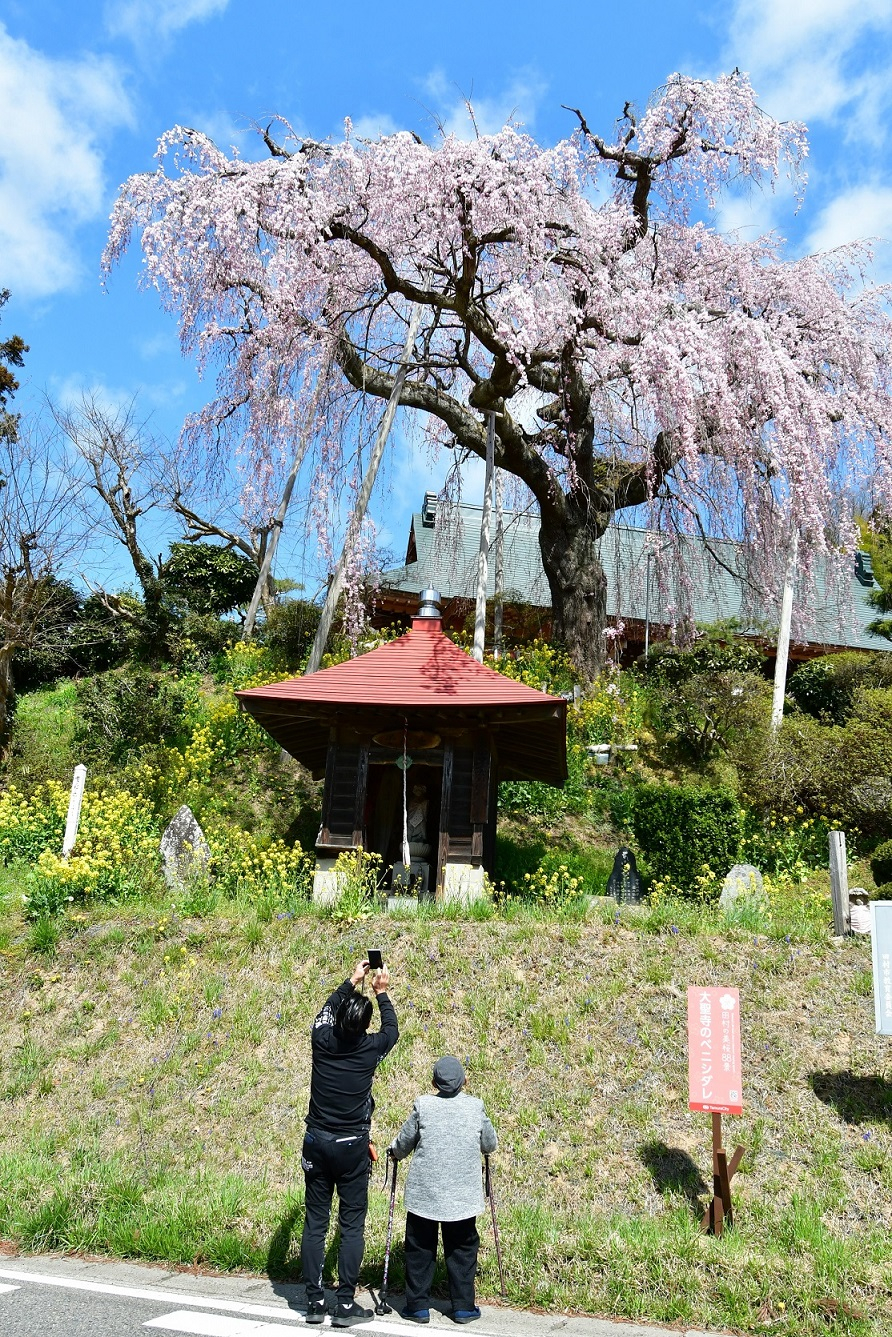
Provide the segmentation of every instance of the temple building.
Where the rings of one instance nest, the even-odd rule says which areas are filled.
[[[471,899],[482,892],[484,875],[494,868],[498,784],[501,779],[538,780],[561,788],[566,778],[566,701],[505,677],[474,660],[443,633],[437,591],[426,589],[406,635],[352,660],[306,676],[237,692],[241,705],[290,754],[325,782],[321,825],[316,844],[315,899],[326,900],[338,896],[336,861],[340,852],[361,849],[381,855],[384,884],[443,899]]]
[[[607,615],[619,634],[612,641],[624,665],[643,652],[645,640],[671,639],[681,620],[703,625],[732,620],[771,657],[779,609],[761,609],[758,623],[745,610],[746,574],[741,546],[731,541],[685,536],[680,541],[685,580],[674,577],[660,590],[649,554],[667,538],[641,528],[612,524],[599,542],[599,555],[607,580]],[[442,594],[444,625],[457,630],[473,620],[482,507],[464,504],[444,510],[434,493],[426,493],[421,510],[413,515],[404,565],[384,572],[374,597],[373,621],[380,626],[410,617],[417,589],[433,584]],[[878,616],[868,597],[876,586],[869,553],[859,552],[847,588],[837,589],[819,571],[807,611],[797,607],[789,658],[795,662],[846,649],[889,650],[889,642],[870,633],[867,626]],[[537,514],[506,511],[502,517],[503,577],[501,590],[507,631],[523,639],[536,635],[550,636],[550,593],[539,550]],[[487,591],[490,607],[496,594],[495,517],[492,522]]]

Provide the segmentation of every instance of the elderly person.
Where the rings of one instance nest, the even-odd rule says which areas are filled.
[[[433,1070],[434,1093],[418,1096],[411,1114],[388,1150],[397,1161],[414,1152],[406,1183],[404,1200],[407,1213],[405,1239],[406,1301],[401,1317],[424,1324],[429,1322],[430,1290],[434,1272],[439,1231],[442,1237],[452,1307],[451,1318],[460,1325],[479,1318],[474,1285],[479,1244],[475,1218],[484,1208],[480,1156],[494,1152],[498,1140],[481,1100],[463,1092],[466,1080],[464,1067],[454,1056],[439,1058]]]

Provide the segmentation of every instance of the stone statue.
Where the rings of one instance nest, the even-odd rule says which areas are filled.
[[[871,921],[869,905],[869,896],[865,888],[855,887],[849,890],[849,921],[852,934],[871,934]]]
[[[431,852],[431,846],[428,842],[427,824],[429,804],[426,787],[420,783],[412,787],[412,796],[407,803],[407,819],[409,850],[412,860],[426,860]]]

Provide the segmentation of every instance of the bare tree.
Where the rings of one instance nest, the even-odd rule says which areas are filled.
[[[53,408],[55,419],[88,471],[90,493],[103,503],[96,517],[97,527],[126,548],[142,593],[143,609],[140,613],[119,596],[87,582],[91,590],[109,612],[137,628],[144,652],[150,661],[163,657],[171,617],[164,596],[164,566],[162,554],[152,557],[145,543],[145,517],[165,503],[158,476],[161,448],[149,431],[148,422],[137,417],[135,399],[119,410],[108,409],[92,395],[84,395],[76,409]]]
[[[152,663],[165,657],[174,616],[169,587],[170,563],[162,553],[152,554],[148,543],[156,531],[147,523],[152,511],[173,519],[181,539],[197,545],[208,538],[249,560],[257,573],[265,572],[263,600],[267,609],[275,599],[276,586],[266,560],[276,520],[272,513],[267,523],[245,503],[231,472],[208,472],[207,460],[195,461],[185,441],[173,447],[153,435],[148,420],[139,416],[135,400],[115,411],[86,394],[75,408],[53,408],[55,419],[87,468],[96,528],[126,548],[143,599],[141,609],[125,598],[84,579],[105,610],[136,628],[143,655]]]
[[[79,459],[67,457],[57,437],[43,423],[17,423],[17,440],[0,432],[0,477],[5,480],[0,490],[0,755],[6,755],[10,739],[15,690],[13,663],[16,652],[57,653],[67,648],[71,630],[60,616],[60,575],[73,573],[90,535],[80,504],[85,481]]]
[[[271,517],[268,523],[258,522],[245,515],[244,510],[227,502],[221,503],[195,496],[193,489],[178,469],[171,476],[168,493],[170,506],[184,527],[186,541],[195,543],[205,539],[221,539],[226,547],[237,551],[250,560],[260,574],[264,569],[275,521]],[[268,609],[275,600],[276,588],[271,569],[267,566],[262,595],[263,606]],[[205,514],[200,514],[196,508],[200,504]]]

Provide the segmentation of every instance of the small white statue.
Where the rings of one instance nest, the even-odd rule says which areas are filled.
[[[865,935],[871,933],[871,927],[868,892],[863,888],[857,887],[849,889],[849,922],[852,933]]]

